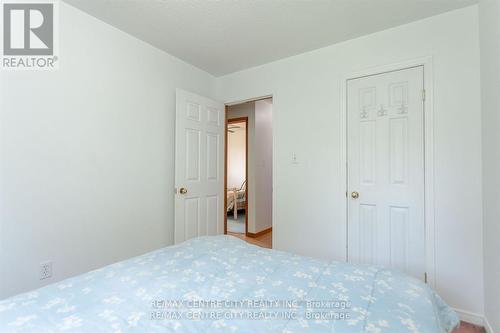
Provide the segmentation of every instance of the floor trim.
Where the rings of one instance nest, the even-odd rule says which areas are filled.
[[[453,310],[457,313],[461,321],[463,321],[476,325],[482,326],[484,327],[488,330],[486,327],[487,323],[484,316],[479,314],[474,313],[464,310],[454,308]],[[493,333],[494,332],[486,331],[489,333]]]
[[[487,333],[495,333],[492,328],[488,321],[486,315],[484,318],[484,326]]]
[[[272,231],[272,227],[268,228],[256,233],[247,232],[246,236],[252,238],[256,238],[261,236]]]

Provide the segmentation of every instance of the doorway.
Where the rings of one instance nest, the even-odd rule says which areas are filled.
[[[272,248],[273,165],[272,98],[266,98],[232,104],[226,107],[225,174],[224,232],[242,239],[246,241],[263,247]]]
[[[226,169],[226,209],[227,233],[247,235],[248,225],[248,189],[247,185],[248,175],[248,117],[240,117],[228,119],[227,124],[227,150],[226,154],[227,158]]]
[[[191,238],[208,235],[228,234],[227,225],[228,211],[227,200],[228,190],[227,165],[228,119],[247,118],[244,126],[246,130],[247,144],[245,163],[246,182],[233,187],[237,190],[245,190],[244,207],[240,204],[232,214],[237,213],[237,217],[245,216],[245,232],[232,234],[250,243],[269,248],[272,248],[273,202],[273,144],[272,121],[272,96],[247,102],[242,102],[226,105],[206,97],[177,88],[176,93],[175,167],[174,212],[174,242],[177,244]]]

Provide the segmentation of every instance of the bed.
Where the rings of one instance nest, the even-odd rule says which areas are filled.
[[[278,332],[282,333],[303,332],[333,332],[352,333],[413,332],[430,333],[449,332],[459,323],[456,314],[426,285],[399,272],[374,266],[349,264],[341,262],[330,262],[257,247],[232,236],[207,236],[190,240],[178,245],[164,248],[26,293],[0,301],[0,332],[250,332]]]
[[[238,220],[238,209],[246,209],[246,181],[244,181],[240,188],[234,188],[226,190],[227,196],[227,212],[233,211],[234,220]]]

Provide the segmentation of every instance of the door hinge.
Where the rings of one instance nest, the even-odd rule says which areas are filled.
[[[425,101],[426,99],[426,91],[424,88],[422,91],[422,101]]]
[[[425,272],[424,275],[424,282],[427,283],[428,281],[427,272]]]

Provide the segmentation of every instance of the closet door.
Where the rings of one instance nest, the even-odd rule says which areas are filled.
[[[348,258],[349,262],[376,264],[399,269],[422,280],[425,273],[425,232],[424,209],[424,132],[423,67],[416,67],[352,80],[348,80],[348,129]]]

